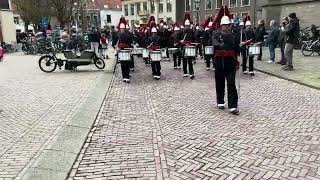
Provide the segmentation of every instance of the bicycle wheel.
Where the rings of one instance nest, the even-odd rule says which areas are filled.
[[[95,60],[94,61],[95,66],[99,69],[104,69],[105,67],[105,62],[100,58],[99,58]]]
[[[314,52],[312,47],[310,48],[306,45],[308,44],[303,44],[301,48],[301,51],[304,56],[312,56]]]
[[[53,72],[56,68],[57,67],[57,63],[56,63],[54,58],[53,57],[49,55],[45,55],[40,58],[38,64],[39,62],[39,65],[40,69],[44,72],[49,73]]]

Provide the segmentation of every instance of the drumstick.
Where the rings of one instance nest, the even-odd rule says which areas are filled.
[[[146,47],[149,48],[153,43],[153,42],[148,46]]]

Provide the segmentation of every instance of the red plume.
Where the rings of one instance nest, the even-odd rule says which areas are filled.
[[[127,23],[127,22],[124,17],[121,17],[118,24],[116,28],[119,30],[120,30],[120,25],[122,22],[125,26]]]
[[[191,15],[188,13],[185,14],[184,22],[187,20],[191,21],[189,22],[192,23],[191,19]]]
[[[148,27],[150,27],[151,23],[154,22],[155,22],[155,17],[154,16],[150,16],[147,26]]]
[[[220,9],[218,14],[217,15],[217,16],[214,21],[212,28],[212,30],[216,30],[220,28],[220,23],[223,16],[228,16],[231,20],[231,15],[229,10],[227,6],[223,6],[225,7],[221,7],[221,9]]]
[[[203,28],[207,27],[211,21],[212,22],[213,22],[213,18],[214,17],[211,16],[207,17],[207,18],[204,23],[203,26]]]

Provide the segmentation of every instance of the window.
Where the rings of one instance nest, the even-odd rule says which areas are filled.
[[[111,15],[107,15],[107,23],[111,23],[112,22],[111,17]]]
[[[194,0],[194,3],[193,10],[196,11],[200,10],[200,0]]]
[[[125,16],[128,16],[129,15],[128,10],[128,5],[124,5],[124,12]]]
[[[229,7],[236,7],[237,5],[237,0],[229,0]]]
[[[191,0],[186,0],[185,3],[185,11],[190,11],[191,9]]]
[[[1,0],[0,3],[0,9],[9,9],[9,1],[7,0]]]
[[[217,0],[216,3],[216,8],[219,9],[221,8],[223,4],[223,0]]]
[[[247,12],[243,12],[241,13],[242,19],[250,14]]]
[[[18,25],[19,25],[19,17],[14,17],[14,23]]]
[[[148,7],[147,2],[143,2],[143,10],[147,11],[148,9]]]
[[[205,9],[207,10],[211,10],[212,8],[213,1],[211,0],[205,0]],[[217,0],[217,1],[218,1],[219,0]]]
[[[250,6],[250,0],[241,0],[241,6]]]
[[[136,14],[134,12],[134,4],[132,4],[131,3],[130,8],[131,15],[132,15]]]
[[[135,6],[136,4],[136,12],[137,10],[136,14],[139,14],[140,10],[141,12],[141,7],[140,3],[136,3]]]
[[[151,13],[154,13],[155,11],[155,2],[153,1],[151,1]]]
[[[163,13],[163,9],[164,5],[163,0],[160,0],[159,3],[159,13]]]
[[[166,0],[167,2],[167,12],[172,12],[172,0]]]

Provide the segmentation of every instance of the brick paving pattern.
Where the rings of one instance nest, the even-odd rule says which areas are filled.
[[[4,62],[0,63],[0,110],[0,179],[13,179],[34,160],[52,139],[60,127],[64,124],[74,108],[81,102],[82,97],[86,95],[92,86],[102,75],[102,71],[96,71],[95,65],[88,67],[80,67],[79,72],[73,73],[58,70],[54,73],[48,74],[41,72],[38,66],[38,57],[33,56],[11,55],[7,55]]]
[[[162,62],[162,81],[152,80],[150,67],[146,67],[139,61],[137,71],[132,74],[132,84],[121,83],[121,73],[118,66],[115,78],[99,117],[68,179],[320,179],[320,150],[319,145],[320,129],[320,91],[305,87],[297,84],[259,73],[255,77],[241,76],[241,94],[240,105],[241,113],[238,117],[216,108],[214,75],[212,71],[206,71],[203,61],[198,61],[195,68],[196,79],[183,78],[181,70],[173,70],[172,62]]]

